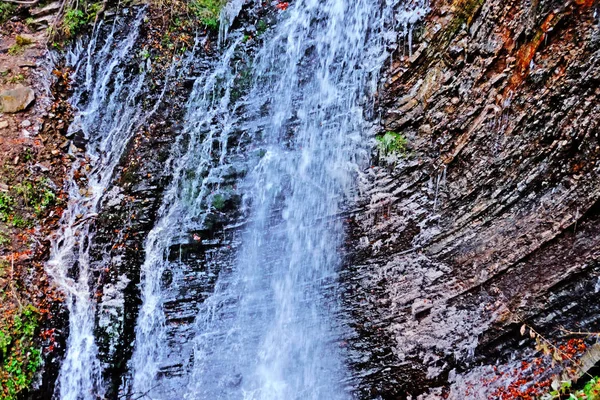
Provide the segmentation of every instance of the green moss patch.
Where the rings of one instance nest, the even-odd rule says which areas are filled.
[[[219,28],[219,19],[221,10],[227,2],[223,0],[194,0],[189,3],[189,11],[200,20],[200,22],[210,29],[215,30]]]
[[[42,362],[40,350],[34,345],[34,336],[39,328],[39,313],[33,306],[28,305],[23,307],[7,321],[3,321],[0,327],[0,397],[4,400],[15,400],[30,387]],[[2,297],[11,295],[2,293]]]

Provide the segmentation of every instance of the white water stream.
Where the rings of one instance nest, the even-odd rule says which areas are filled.
[[[237,103],[230,100],[236,71],[231,70],[232,58],[241,41],[230,34],[230,44],[214,71],[197,79],[188,107],[185,132],[192,138],[183,154],[176,154],[178,169],[163,206],[160,220],[148,238],[143,280],[143,306],[138,323],[136,348],[132,364],[134,375],[133,392],[166,399],[340,399],[349,397],[342,384],[347,375],[340,345],[342,333],[337,323],[336,276],[343,239],[343,225],[335,216],[352,197],[355,174],[368,158],[369,140],[366,135],[372,125],[366,121],[365,110],[371,110],[381,68],[388,54],[385,47],[396,39],[387,30],[397,25],[404,26],[418,9],[413,5],[399,10],[394,2],[383,4],[366,0],[301,0],[294,3],[267,36],[252,65],[253,84],[248,94]],[[221,270],[214,290],[201,305],[196,318],[192,373],[172,384],[158,373],[171,357],[162,307],[168,297],[160,282],[163,272],[187,267],[167,260],[168,249],[178,242],[178,235],[200,229],[210,203],[212,183],[219,183],[228,153],[227,142],[234,129],[248,135],[262,156],[238,188],[243,193],[249,222],[242,236],[242,245],[233,268]],[[215,156],[213,146],[215,140],[219,142],[219,156]],[[214,97],[218,84],[223,91],[221,97]],[[194,174],[189,173],[189,166],[195,166]]]
[[[47,270],[55,282],[66,295],[65,301],[69,312],[69,332],[65,357],[61,367],[56,388],[56,397],[65,400],[95,400],[104,394],[94,334],[95,314],[95,285],[89,252],[94,236],[92,225],[95,217],[100,210],[102,197],[113,181],[113,173],[132,135],[156,109],[144,112],[141,105],[146,73],[128,74],[125,65],[139,36],[140,27],[143,21],[144,9],[125,13],[114,21],[110,27],[96,26],[87,46],[77,45],[67,56],[67,64],[74,69],[72,79],[78,83],[70,101],[74,110],[74,119],[69,128],[71,132],[81,132],[86,142],[86,153],[71,150],[75,158],[71,169],[68,189],[69,201],[61,219],[61,229],[53,239]],[[109,34],[98,42],[104,28]],[[83,174],[84,179],[79,181],[74,178],[78,174]]]
[[[153,399],[315,399],[343,399],[351,397],[343,382],[348,377],[341,343],[344,333],[338,318],[337,274],[344,237],[342,221],[334,217],[355,199],[355,176],[368,160],[372,144],[373,105],[381,68],[396,40],[398,30],[410,25],[426,12],[424,1],[322,0],[297,0],[281,13],[278,23],[268,30],[252,64],[252,84],[243,97],[232,96],[236,83],[235,53],[242,51],[242,33],[220,31],[224,53],[211,69],[197,78],[188,103],[184,129],[172,151],[173,178],[165,193],[158,220],[146,240],[141,289],[143,303],[138,318],[134,353],[130,363],[132,396],[147,396]],[[126,38],[117,42],[113,31],[102,46],[97,46],[99,28],[95,31],[87,48],[80,48],[70,57],[82,84],[72,99],[77,111],[73,129],[82,129],[88,139],[89,191],[83,191],[72,181],[69,206],[64,215],[62,231],[54,244],[49,270],[66,294],[70,318],[68,349],[59,377],[58,399],[94,399],[103,393],[94,335],[94,288],[88,250],[94,234],[84,216],[96,214],[125,145],[146,117],[137,102],[146,74],[125,75],[120,62],[132,52],[144,14],[138,13]],[[243,208],[247,220],[234,264],[219,271],[214,290],[203,299],[193,325],[193,341],[189,344],[193,355],[183,377],[170,378],[160,373],[175,351],[168,344],[168,329],[164,306],[188,266],[168,259],[170,248],[206,226],[206,217],[216,206],[223,178],[232,168],[230,157],[241,149],[228,146],[231,135],[244,135],[251,143],[249,150],[257,154],[236,167],[250,169],[236,190],[243,195]],[[227,28],[243,4],[237,1],[226,9]],[[168,291],[161,282],[167,270],[175,275]]]

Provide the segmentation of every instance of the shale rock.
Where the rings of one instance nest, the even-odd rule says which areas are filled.
[[[357,336],[349,344],[362,399],[437,398],[438,393],[452,399],[536,398],[544,392],[522,397],[501,397],[505,387],[526,391],[518,382],[541,385],[564,368],[535,351],[535,340],[520,335],[519,328],[526,322],[556,345],[564,344],[565,336],[559,328],[596,332],[600,327],[598,272],[600,268],[600,147],[597,136],[600,123],[600,53],[597,8],[590,1],[562,2],[541,0],[534,6],[528,1],[451,0],[431,2],[431,11],[414,42],[413,52],[399,50],[389,70],[380,105],[383,117],[382,131],[396,131],[407,139],[408,153],[394,164],[377,162],[361,176],[362,207],[351,224],[346,298]],[[532,363],[537,356],[547,368],[521,370],[521,362]]]

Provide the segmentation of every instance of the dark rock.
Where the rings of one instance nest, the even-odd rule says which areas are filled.
[[[540,1],[534,9],[519,1],[472,2],[474,7],[445,8],[441,3],[434,4],[416,45],[422,40],[430,43],[417,61],[398,55],[391,69],[400,72],[388,78],[380,104],[385,130],[396,130],[407,137],[411,153],[395,166],[375,165],[362,175],[364,198],[349,227],[349,252],[344,281],[346,303],[355,337],[349,340],[349,355],[356,372],[356,385],[362,398],[393,399],[420,395],[431,398],[495,398],[494,391],[513,383],[522,361],[533,361],[535,340],[521,337],[518,331],[524,320],[557,345],[566,339],[558,327],[595,332],[600,329],[600,295],[596,290],[600,241],[600,148],[596,134],[600,121],[600,49],[594,39],[599,33],[592,6],[569,3],[556,12],[552,1]],[[545,381],[561,367],[549,365],[545,372],[520,376],[529,383]],[[533,32],[529,37],[519,36],[524,27]],[[497,376],[492,366],[506,373]],[[468,394],[469,385],[478,389]]]

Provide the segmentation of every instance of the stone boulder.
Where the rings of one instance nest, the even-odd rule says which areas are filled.
[[[15,113],[26,109],[35,99],[35,94],[32,88],[21,85],[13,89],[7,90],[0,93],[0,111],[6,113]]]

